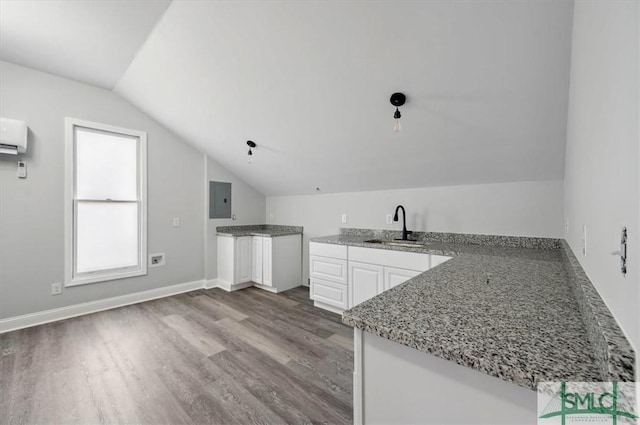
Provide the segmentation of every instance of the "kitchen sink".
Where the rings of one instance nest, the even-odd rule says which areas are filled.
[[[408,247],[422,247],[426,245],[424,242],[415,240],[406,240],[398,239],[390,240],[373,239],[369,240],[365,240],[364,243],[369,243],[385,245],[393,246]]]

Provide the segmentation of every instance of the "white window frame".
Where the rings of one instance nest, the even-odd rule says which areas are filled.
[[[65,272],[65,287],[73,286],[133,277],[147,274],[147,132],[123,128],[74,118],[66,117],[65,122]],[[79,276],[75,275],[76,252],[75,248],[76,238],[76,210],[77,206],[75,184],[75,127],[121,134],[126,136],[138,138],[138,159],[139,227],[138,237],[139,241],[139,266],[83,273]]]

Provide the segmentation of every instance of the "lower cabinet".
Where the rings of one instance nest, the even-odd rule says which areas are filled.
[[[384,291],[384,267],[378,265],[355,262],[356,261],[348,261],[349,278],[350,298],[349,306],[352,307],[377,295]]]
[[[421,253],[386,250],[311,242],[309,248],[310,296],[314,301],[315,306],[340,313],[346,309],[351,308],[424,272],[446,261],[452,257]]]
[[[279,292],[293,288],[302,284],[302,255],[301,234],[274,237],[260,236],[230,236],[218,235],[218,273],[217,286],[230,291],[243,288],[254,284],[259,287],[274,292]]]

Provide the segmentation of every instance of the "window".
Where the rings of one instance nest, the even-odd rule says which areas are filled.
[[[66,221],[66,286],[70,286],[142,275],[146,273],[146,133],[68,118],[66,122],[66,203],[65,207]]]

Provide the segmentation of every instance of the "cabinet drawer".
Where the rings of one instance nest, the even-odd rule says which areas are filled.
[[[348,294],[347,286],[333,282],[327,281],[321,279],[311,278],[310,298],[315,301],[323,303],[343,309],[347,309],[348,305],[347,292]]]
[[[309,247],[309,254],[311,255],[328,257],[346,260],[347,258],[347,246],[343,245],[329,244],[313,242],[310,242]]]
[[[347,281],[347,261],[345,260],[324,257],[312,255],[310,258],[310,266],[309,270],[311,278],[317,278],[327,280],[346,285]]]

